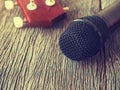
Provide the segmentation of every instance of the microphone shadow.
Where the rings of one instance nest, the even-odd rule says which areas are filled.
[[[118,28],[117,28],[115,32],[111,34],[111,35],[105,44],[105,48],[107,49],[105,49],[106,53],[106,61],[110,60],[110,59],[114,62],[118,59],[120,58],[120,27]]]

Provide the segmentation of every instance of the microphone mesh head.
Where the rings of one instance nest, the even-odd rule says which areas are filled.
[[[60,49],[61,49],[64,54],[65,55],[69,58],[73,60],[78,60],[78,61],[82,59],[84,59],[88,57],[90,57],[94,55],[100,50],[101,46],[101,38],[98,32],[99,31],[96,31],[94,26],[87,22],[83,20],[79,21],[75,21],[71,23],[69,27],[64,31],[66,32],[63,32],[59,40]]]

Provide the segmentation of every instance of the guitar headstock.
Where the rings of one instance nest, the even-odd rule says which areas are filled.
[[[40,27],[38,26],[48,27],[59,21],[64,18],[65,18],[66,14],[66,11],[70,9],[68,7],[62,8],[62,7],[57,0],[17,0],[17,2],[16,3],[12,2],[14,1],[8,0],[6,2],[5,0],[5,5],[6,9],[13,9],[14,7],[14,5],[18,5],[20,7],[20,11],[21,10],[24,17],[24,19],[23,19],[19,17],[14,17],[13,22],[14,20],[14,25],[18,28],[23,27],[24,23],[25,22],[26,22],[28,26],[32,26],[33,27],[35,26]]]

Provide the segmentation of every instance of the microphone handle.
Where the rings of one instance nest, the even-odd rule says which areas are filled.
[[[112,4],[98,13],[97,16],[98,16],[104,20],[108,27],[109,28],[115,27],[113,26],[117,24],[118,24],[120,20],[120,1],[119,1],[117,2],[116,2]]]

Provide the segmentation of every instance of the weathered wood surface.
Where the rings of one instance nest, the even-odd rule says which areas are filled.
[[[28,28],[16,29],[13,24],[11,19],[15,16],[22,16],[20,11],[18,7],[17,6],[14,10],[8,11],[7,12],[3,6],[3,2],[5,1],[0,0],[0,90],[120,90],[120,32],[119,30],[112,34],[108,41],[106,43],[106,58],[104,61],[103,53],[99,53],[94,57],[88,59],[90,60],[88,60],[77,62],[69,60],[62,54],[59,48],[58,41],[61,34],[73,19],[84,16],[89,15],[95,14],[96,13],[103,8],[104,8],[114,1],[118,1],[116,0],[65,0],[61,0],[61,4],[64,6],[70,6],[70,10],[67,15],[68,15],[66,19],[62,22],[57,24],[56,26],[49,28]]]

